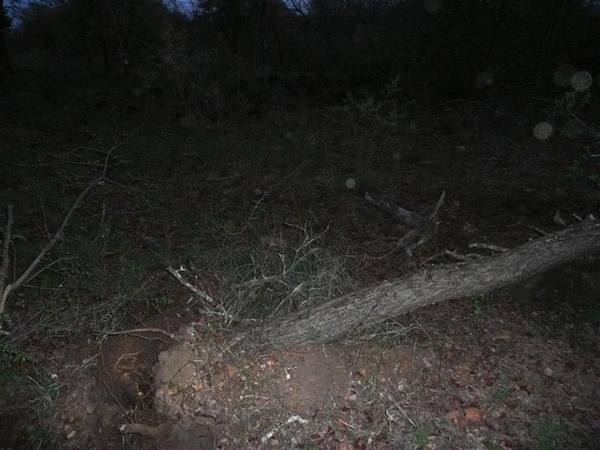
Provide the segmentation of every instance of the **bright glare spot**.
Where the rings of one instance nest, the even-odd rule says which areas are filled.
[[[354,189],[356,186],[356,180],[352,178],[348,178],[345,183],[347,188],[350,189]]]
[[[424,7],[428,12],[433,13],[438,11],[441,5],[442,0],[425,0],[424,3]]]
[[[569,87],[571,84],[571,80],[576,72],[576,68],[568,64],[563,64],[554,71],[553,76],[553,80],[556,85],[560,87]]]
[[[550,123],[546,122],[539,122],[534,128],[533,133],[535,138],[539,140],[545,140],[551,137],[553,133],[553,127]]]
[[[593,78],[590,72],[584,71],[579,71],[572,76],[571,81],[571,85],[573,89],[577,92],[582,92],[590,89],[593,82]]]

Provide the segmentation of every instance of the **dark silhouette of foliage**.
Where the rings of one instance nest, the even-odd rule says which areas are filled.
[[[222,91],[269,91],[278,86],[289,91],[301,83],[299,76],[320,80],[318,92],[334,92],[330,99],[338,99],[354,89],[378,89],[393,76],[399,76],[400,83],[412,96],[424,99],[440,96],[468,96],[496,86],[510,86],[548,79],[548,73],[561,63],[567,62],[583,69],[599,70],[596,43],[600,41],[600,14],[593,2],[574,0],[537,0],[526,2],[515,0],[430,0],[418,1],[382,0],[195,0],[186,16],[169,10],[158,0],[63,0],[51,3],[32,2],[24,7],[14,39],[15,51],[34,49],[55,59],[80,58],[90,67],[102,67],[106,71],[120,66],[126,74],[132,67],[145,66],[165,48],[165,29],[184,33],[185,39],[178,41],[181,53],[198,62],[199,81],[210,84],[218,82]]]

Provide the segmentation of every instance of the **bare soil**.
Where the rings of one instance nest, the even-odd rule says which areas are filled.
[[[585,280],[588,276],[600,277],[600,272],[587,272],[597,266],[582,265],[563,268],[536,280],[495,294],[474,314],[473,300],[461,299],[427,308],[389,325],[372,336],[357,336],[357,340],[293,350],[270,351],[250,356],[240,355],[217,337],[206,337],[202,322],[186,326],[172,345],[158,355],[155,342],[123,335],[109,340],[94,365],[88,365],[61,406],[66,431],[77,431],[70,444],[85,448],[122,448],[123,442],[136,448],[167,448],[154,438],[130,434],[120,437],[115,430],[124,422],[120,404],[137,407],[136,421],[152,424],[167,423],[176,424],[185,418],[206,431],[207,439],[178,447],[184,449],[252,449],[275,448],[356,449],[452,448],[479,449],[501,448],[518,449],[543,448],[577,449],[596,448],[600,414],[597,398],[600,386],[599,338],[596,327],[579,321],[578,312],[563,296],[570,296],[572,302],[597,298],[598,293]],[[97,368],[101,361],[121,360],[109,377]],[[150,404],[149,394],[153,392],[161,420],[141,407]],[[158,362],[155,368],[144,362],[143,354]],[[547,306],[559,296],[560,310]],[[153,372],[155,386],[149,385]]]

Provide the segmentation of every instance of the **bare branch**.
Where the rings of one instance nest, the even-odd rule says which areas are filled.
[[[131,329],[120,331],[103,333],[106,335],[119,335],[130,334],[134,333],[147,332],[158,333],[163,334],[171,338],[175,337],[174,336],[173,334],[159,328],[139,328],[135,329]]]
[[[102,174],[87,185],[87,186],[74,202],[64,218],[58,230],[25,271],[16,281],[3,287],[7,278],[8,262],[8,248],[10,244],[12,222],[13,218],[12,213],[12,205],[8,206],[8,220],[5,232],[4,248],[2,264],[0,271],[0,315],[4,310],[8,296],[12,291],[17,289],[25,283],[29,282],[49,267],[56,262],[51,263],[44,268],[32,274],[45,256],[63,236],[66,227],[70,221],[72,216],[76,209],[80,206],[84,199],[91,189],[100,184],[105,182],[111,156],[116,150],[135,134],[135,132],[130,135],[124,141],[113,146],[109,151],[105,153],[104,160],[102,167]]]
[[[179,271],[169,266],[166,268],[167,272],[177,279],[178,282],[184,286],[203,299],[207,301],[212,304],[215,304],[215,301],[210,296],[193,285],[182,276]]]
[[[63,235],[64,231],[74,212],[80,205],[88,192],[102,181],[103,177],[101,176],[92,181],[80,195],[73,204],[67,214],[64,218],[61,225],[53,237],[36,257],[36,258],[25,271],[14,283],[10,284],[6,287],[7,291],[18,289],[23,283],[30,281],[34,277],[30,277],[31,274],[46,255],[60,239]],[[5,292],[0,302],[0,313],[4,312],[5,302],[9,292]]]
[[[2,313],[4,309],[4,305],[9,292],[10,292],[10,284],[6,289],[6,293],[4,287],[8,277],[9,255],[9,249],[11,240],[11,236],[13,219],[13,206],[8,204],[7,211],[7,222],[4,233],[4,241],[2,257],[2,264],[0,268],[0,313]]]
[[[469,248],[485,249],[489,250],[493,252],[506,252],[510,250],[508,248],[490,244],[480,243],[471,243],[470,245],[469,243]]]
[[[405,209],[399,206],[395,206],[384,200],[375,198],[369,193],[365,193],[364,199],[368,203],[388,214],[396,220],[411,228],[417,228],[421,227],[425,219],[424,217],[417,213]],[[443,193],[441,199],[443,202]]]

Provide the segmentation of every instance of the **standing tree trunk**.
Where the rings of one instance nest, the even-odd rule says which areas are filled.
[[[494,289],[512,284],[548,270],[553,267],[577,258],[586,253],[600,250],[600,225],[594,221],[588,221],[550,236],[537,239],[510,251],[481,260],[460,264],[426,267],[411,275],[392,281],[387,281],[376,286],[360,290],[325,303],[272,320],[261,326],[246,333],[241,340],[245,345],[264,344],[274,347],[307,345],[337,340],[362,328],[370,327],[386,320],[431,304],[461,297],[479,295]]]
[[[12,25],[8,17],[4,5],[4,0],[0,0],[0,95],[6,92],[7,88],[8,73],[10,68],[7,45],[6,42],[6,30]]]

